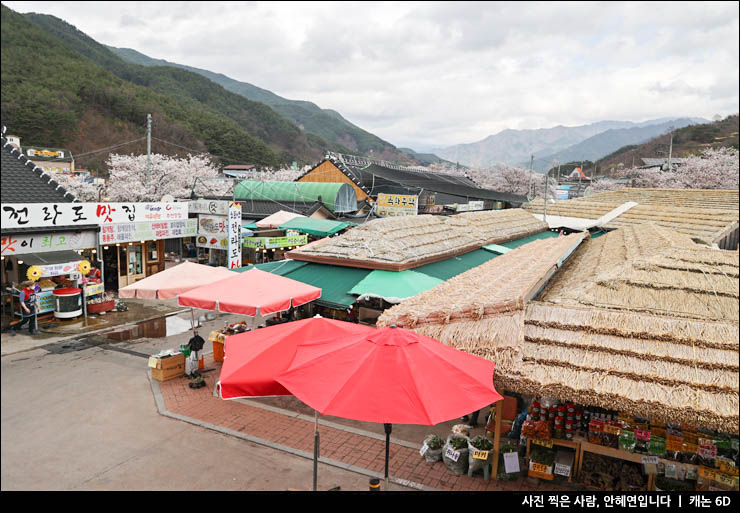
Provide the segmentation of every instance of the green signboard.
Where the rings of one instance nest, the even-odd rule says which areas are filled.
[[[243,238],[243,246],[249,248],[261,249],[280,248],[305,245],[308,241],[308,236],[304,233],[303,235],[279,237],[249,237]]]

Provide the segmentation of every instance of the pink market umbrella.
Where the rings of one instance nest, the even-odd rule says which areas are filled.
[[[342,337],[334,342],[314,343],[308,342],[299,346],[290,368],[275,379],[295,396],[321,414],[356,420],[381,423],[385,424],[386,440],[386,454],[385,477],[388,483],[389,443],[392,423],[431,425],[457,418],[503,399],[493,386],[495,363],[445,345],[431,338],[393,326],[351,338]]]
[[[124,298],[165,299],[172,298],[191,290],[238,274],[223,267],[215,267],[189,262],[184,262],[119,289],[119,297]]]
[[[321,296],[321,289],[287,278],[254,268],[250,270],[178,295],[178,305],[213,310],[225,313],[235,313],[253,317],[285,311],[317,299]]]

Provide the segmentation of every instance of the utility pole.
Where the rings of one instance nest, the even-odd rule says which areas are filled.
[[[149,179],[151,166],[151,114],[147,114],[147,153],[146,174],[146,178],[145,185],[148,186]]]
[[[546,212],[546,210],[548,198],[549,176],[550,171],[549,169],[546,173],[545,191],[544,196],[544,201],[543,220],[546,224],[547,223]]]
[[[559,160],[558,163],[558,167],[557,182],[558,186],[560,184],[561,176],[560,172],[561,164]]]
[[[581,187],[581,178],[583,175],[583,159],[581,162],[581,167],[580,165],[578,180],[579,178],[578,185],[578,196],[580,197],[582,196]]]
[[[669,150],[668,163],[668,171],[670,172],[672,169],[671,165],[672,153],[672,140],[673,138],[672,133],[671,131],[670,142]]]
[[[531,157],[530,166],[529,180],[528,193],[528,199],[531,200],[532,198],[532,180],[533,164],[534,156],[532,153]]]

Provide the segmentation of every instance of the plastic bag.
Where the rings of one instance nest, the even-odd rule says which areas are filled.
[[[424,457],[426,462],[434,462],[442,460],[442,456],[445,446],[445,441],[436,435],[430,434],[425,438],[424,443],[427,447],[427,449],[424,453]],[[428,444],[434,439],[438,439],[442,442],[438,449],[432,449]]]
[[[493,455],[493,443],[486,438],[480,435],[477,435],[467,442],[469,451],[468,456],[468,472],[475,472],[484,469],[485,466],[492,463]],[[482,450],[488,451],[487,459],[480,459],[474,458],[475,451],[484,451]],[[476,445],[483,448],[479,449]]]
[[[469,438],[461,435],[453,434],[447,438],[447,441],[443,449],[442,459],[445,464],[454,474],[459,475],[467,473],[468,467],[468,455],[469,451],[468,446]],[[456,448],[451,445],[452,438],[461,439],[465,442],[463,448]],[[458,443],[462,445],[463,441]]]

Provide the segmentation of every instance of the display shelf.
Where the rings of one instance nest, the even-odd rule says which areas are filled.
[[[533,442],[531,438],[527,438],[526,451],[526,461],[530,461],[529,457],[531,444],[542,445],[546,447],[550,447],[559,446],[569,448],[575,450],[574,460],[568,480],[570,483],[572,481],[577,469],[579,469],[580,447],[580,442],[576,440],[551,439],[546,441],[539,441],[544,443]],[[538,475],[534,475],[531,477],[542,477]],[[551,477],[546,479],[553,479]]]
[[[579,451],[577,471],[577,476],[580,480],[581,469],[583,460],[583,453],[588,452],[635,463],[642,464],[642,458],[649,455],[645,454],[633,453],[622,450],[591,443],[580,438],[579,443]],[[648,474],[647,490],[654,490],[656,474]]]

